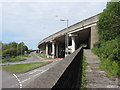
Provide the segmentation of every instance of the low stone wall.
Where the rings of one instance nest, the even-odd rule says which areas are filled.
[[[53,90],[57,88],[74,88],[78,89],[80,88],[81,78],[81,72],[82,72],[81,68],[82,64],[83,48],[80,48],[78,49],[73,53],[62,60],[53,67],[51,68],[40,76],[41,77],[36,78],[33,82],[29,83],[30,84],[25,87],[27,88],[52,88]]]

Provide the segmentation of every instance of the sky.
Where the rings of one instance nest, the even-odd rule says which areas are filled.
[[[12,41],[19,42],[17,43],[23,42],[27,45],[29,49],[37,49],[37,46],[39,42],[48,36],[52,34],[65,28],[66,28],[66,22],[61,22],[60,19],[68,19],[69,21],[69,26],[81,21],[85,19],[100,13],[101,12],[105,9],[106,5],[107,2],[2,2],[4,3],[0,4],[0,14],[0,18],[2,21],[2,22],[0,21],[0,27],[2,35],[2,42],[5,43],[14,42]],[[0,35],[1,37],[1,33]]]

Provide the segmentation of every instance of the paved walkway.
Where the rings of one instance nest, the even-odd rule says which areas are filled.
[[[84,54],[86,58],[86,61],[88,64],[86,71],[86,73],[87,83],[86,88],[118,88],[118,79],[116,78],[111,78],[113,79],[106,77],[105,73],[106,75],[106,72],[105,71],[101,71],[99,67],[98,63],[100,63],[100,59],[95,55],[90,51],[92,50],[84,50]],[[117,89],[112,89],[115,90]]]
[[[63,58],[50,59],[45,59],[40,57],[35,54],[35,52],[32,52],[30,55],[30,57],[23,57],[27,59],[25,61],[15,62],[4,63],[0,63],[0,65],[9,65],[7,64],[11,65],[16,64],[21,64],[30,63],[39,62],[52,61],[61,60]]]

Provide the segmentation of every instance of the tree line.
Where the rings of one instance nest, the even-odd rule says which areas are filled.
[[[20,55],[24,54],[25,50],[27,52],[28,51],[28,47],[22,42],[21,43],[11,42],[7,44],[8,43],[4,43],[0,42],[0,43],[2,46],[2,58],[5,58],[7,54],[8,55],[9,53],[9,55],[14,57]]]

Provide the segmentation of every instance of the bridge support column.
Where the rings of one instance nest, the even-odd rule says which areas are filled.
[[[59,49],[58,44],[56,44],[56,57],[58,57],[58,53],[59,53],[58,49],[58,47]]]
[[[72,36],[71,38],[72,40],[72,52],[76,51],[75,50],[75,37]]]
[[[70,38],[71,36],[72,42],[72,52],[74,52],[76,48],[75,37],[78,35],[74,34],[69,34]]]
[[[98,40],[98,32],[96,24],[95,26],[92,26],[91,29],[91,42],[90,49],[92,49],[94,45]]]
[[[55,43],[56,42],[52,41],[52,58],[55,58]]]
[[[46,44],[46,56],[48,56],[48,44]]]

